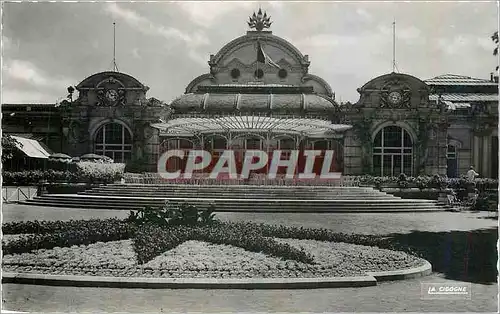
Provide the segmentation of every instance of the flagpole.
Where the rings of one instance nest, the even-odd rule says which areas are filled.
[[[258,36],[257,39],[257,55],[259,55],[259,53],[262,48],[260,44],[260,36]],[[255,74],[258,74],[259,66],[259,61],[257,57],[257,68]],[[259,79],[258,76],[257,78]]]
[[[393,62],[392,66],[393,68],[393,72],[395,72],[396,68],[396,42],[395,44],[396,36],[396,23],[394,18],[393,25]]]

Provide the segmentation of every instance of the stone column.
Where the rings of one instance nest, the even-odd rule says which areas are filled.
[[[477,170],[480,170],[480,161],[479,157],[480,149],[480,140],[478,135],[474,134],[473,138],[473,142],[472,149],[473,147],[473,152],[472,157],[473,155],[472,162],[472,163]]]
[[[491,153],[491,136],[489,135],[485,135],[482,139],[482,168],[480,173],[481,177],[491,177],[491,157],[490,159]]]

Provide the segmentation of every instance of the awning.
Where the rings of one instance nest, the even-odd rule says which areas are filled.
[[[209,118],[203,117],[188,117],[176,118],[164,123],[154,124],[151,126],[160,130],[160,135],[192,136],[196,134],[205,134],[227,132],[268,132],[290,134],[300,134],[308,136],[319,136],[346,131],[352,127],[351,125],[339,124],[333,124],[329,121],[325,120],[309,118],[277,118],[265,116],[226,116],[222,117],[213,117]]]
[[[48,159],[49,157],[52,153],[47,150],[49,149],[44,148],[41,143],[35,140],[31,139],[29,139],[17,136],[11,136],[19,143],[16,143],[17,148],[22,151],[29,157],[35,158]]]

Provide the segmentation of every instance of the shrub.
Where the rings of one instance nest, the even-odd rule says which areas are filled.
[[[127,221],[139,226],[147,224],[165,227],[166,226],[175,226],[182,225],[189,226],[206,225],[215,222],[214,205],[210,204],[209,208],[204,210],[199,209],[197,206],[184,203],[177,205],[166,202],[166,205],[160,208],[148,207],[141,209],[136,212],[130,211]]]
[[[17,225],[17,231],[25,232],[43,231],[39,234],[28,235],[11,242],[2,244],[4,254],[12,254],[29,252],[38,249],[51,249],[55,247],[66,247],[75,245],[88,244],[99,242],[115,241],[127,239],[133,237],[136,231],[136,227],[119,219],[95,220],[87,221],[83,220],[70,222],[66,224],[59,221],[52,225],[48,224],[38,230],[37,227],[44,225],[39,223],[27,224],[23,227]],[[49,229],[56,232],[50,233]]]
[[[113,218],[108,219],[98,219],[80,220],[58,221],[40,221],[36,220],[32,221],[10,222],[2,224],[2,232],[5,234],[26,234],[35,233],[39,234],[50,233],[63,232],[81,228],[97,229],[115,225],[123,224],[126,221]]]
[[[43,171],[41,170],[34,170],[18,172],[2,172],[4,186],[5,185],[36,185],[40,183],[40,181],[46,181],[49,183],[59,183],[63,182],[72,183],[112,183],[118,181],[123,177],[124,169],[124,164],[113,164],[85,162],[79,162],[81,163],[76,163],[69,167],[70,170],[60,171],[51,169]]]
[[[165,229],[151,224],[147,224],[139,228],[133,241],[133,247],[139,264],[144,264],[166,251],[171,250],[191,238],[193,230],[188,228],[176,227]]]
[[[83,182],[94,183],[110,183],[118,181],[123,177],[124,170],[125,168],[125,164],[119,163],[105,163],[83,162],[78,162],[77,165],[77,172]]]
[[[251,231],[238,229],[238,225],[234,225],[226,223],[218,223],[208,226],[191,227],[183,226],[177,226],[166,229],[157,226],[149,225],[145,225],[139,229],[134,240],[134,249],[136,253],[137,259],[140,264],[146,263],[166,251],[172,249],[186,241],[191,240],[205,241],[210,243],[231,245],[243,248],[249,251],[260,252],[287,260],[294,260],[306,263],[313,263],[313,258],[304,251],[295,248],[287,244],[279,243],[273,239],[264,237],[255,230]]]

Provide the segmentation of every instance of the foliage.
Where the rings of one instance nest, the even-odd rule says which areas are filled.
[[[127,163],[125,168],[125,172],[130,173],[140,173],[145,171],[147,167],[148,163],[148,159],[145,157],[141,157],[143,158],[137,158],[132,160]]]
[[[398,178],[398,184],[400,188],[404,188],[408,187],[408,185],[407,176],[403,173],[401,173]]]
[[[83,182],[96,183],[94,182],[110,183],[118,181],[123,177],[124,170],[126,165],[122,163],[105,163],[83,162],[78,162],[77,165],[77,172]]]
[[[42,181],[46,181],[50,183],[64,182],[69,183],[112,183],[120,180],[123,176],[124,164],[109,164],[86,162],[75,163],[76,166],[69,167],[70,170],[60,171],[51,169],[43,171],[44,170],[33,170],[17,172],[4,172],[2,173],[4,185],[35,185]]]
[[[8,222],[2,224],[2,230],[3,234],[30,234],[39,233],[37,234],[47,233],[62,232],[80,228],[99,228],[108,225],[120,224],[124,222],[115,218],[110,218],[108,219],[98,219],[80,220],[58,221],[38,221],[40,220],[28,221]]]
[[[493,55],[496,56],[498,55],[498,46],[499,44],[498,31],[495,31],[491,37],[492,41],[496,44],[496,46],[493,51]],[[499,66],[497,66],[496,69],[497,71],[499,68]]]
[[[145,225],[146,224],[164,227],[169,226],[176,226],[183,225],[188,226],[205,225],[215,223],[214,205],[210,204],[209,208],[203,210],[194,205],[183,203],[176,205],[167,202],[165,206],[160,208],[148,207],[141,209],[136,212],[130,211],[127,221],[139,226]]]
[[[9,134],[2,134],[1,142],[2,154],[2,163],[12,159],[15,150],[18,144],[19,145],[23,145]]]
[[[133,237],[136,231],[134,226],[121,220],[116,219],[96,220],[84,220],[65,222],[58,221],[54,222],[40,222],[20,223],[8,225],[6,230],[25,233],[29,232],[34,234],[27,235],[14,241],[2,244],[4,254],[12,254],[29,252],[38,249],[51,249],[55,247],[65,247],[84,244],[85,245],[97,242],[103,242],[123,240]]]
[[[472,206],[472,210],[477,211],[490,211],[489,197],[488,197],[484,195],[480,195],[476,200],[473,207]],[[497,211],[497,207],[492,210]]]
[[[137,255],[137,259],[140,264],[146,263],[166,251],[174,248],[184,242],[190,240],[196,240],[219,244],[231,245],[243,248],[249,251],[260,252],[287,260],[294,260],[306,263],[313,263],[313,258],[304,251],[295,248],[287,244],[279,243],[271,238],[265,237],[256,230],[240,229],[238,225],[234,225],[230,223],[216,223],[211,225],[194,227],[182,226],[177,226],[166,229],[157,226],[149,225],[139,228],[136,236],[134,240],[134,249]]]
[[[373,144],[372,141],[372,134],[371,130],[373,122],[373,116],[367,116],[362,119],[353,123],[353,127],[354,133],[356,137],[361,143],[361,145],[365,152],[362,155],[363,171],[368,172],[370,168],[371,163],[368,157],[369,156],[368,152],[372,153],[371,152]]]
[[[465,177],[457,178],[448,178],[437,175],[433,176],[429,176],[407,177],[405,174],[407,184],[407,187],[417,187],[422,190],[425,189],[443,189],[450,188],[456,190],[463,189],[467,189],[468,183],[469,183]],[[378,177],[366,175],[358,176],[354,178],[355,182],[364,185],[378,187],[390,185],[396,185],[403,180],[401,180],[401,176],[397,177]],[[474,181],[477,189],[481,192],[488,190],[496,190],[498,187],[498,179],[483,178],[479,178]]]

